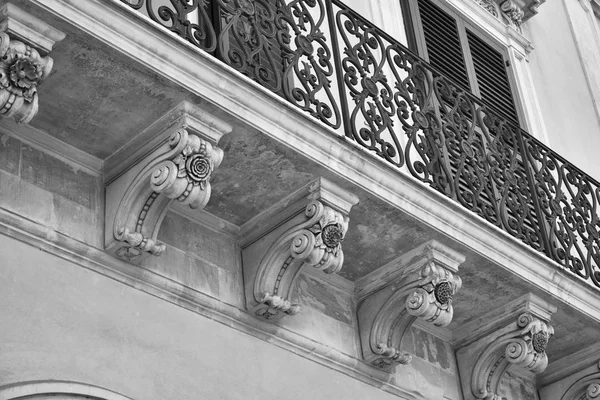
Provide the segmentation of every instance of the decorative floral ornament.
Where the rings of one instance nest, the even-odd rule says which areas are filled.
[[[211,191],[209,181],[212,173],[221,163],[223,156],[222,150],[217,147],[193,134],[188,134],[186,129],[182,128],[174,133],[170,138],[171,146],[176,147],[185,142],[182,150],[172,161],[166,160],[157,165],[151,176],[151,186],[153,191],[164,194],[169,197],[189,206],[194,209],[203,208],[209,200]]]
[[[0,33],[0,115],[13,117],[20,123],[27,123],[34,117],[38,110],[37,89],[38,84],[49,75],[53,65],[51,57],[43,57],[34,49],[19,40],[11,40],[6,33]]]
[[[31,102],[33,96],[36,91],[36,87],[41,78],[43,73],[40,65],[33,62],[33,60],[29,58],[21,57],[14,62],[10,68],[10,80],[14,86],[10,89],[13,93],[24,96],[25,100]]]

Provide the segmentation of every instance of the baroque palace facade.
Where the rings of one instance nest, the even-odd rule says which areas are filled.
[[[0,5],[0,351],[0,399],[73,399],[138,400],[203,399],[294,399],[598,400],[600,396],[600,168],[600,25],[598,0],[1,0]]]

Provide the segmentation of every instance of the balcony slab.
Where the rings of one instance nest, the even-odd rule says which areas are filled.
[[[346,141],[340,133],[328,129],[222,63],[174,36],[121,3],[92,0],[33,0],[17,4],[68,34],[53,52],[56,72],[40,86],[40,112],[31,124],[37,129],[97,159],[104,160],[125,146],[158,118],[186,101],[232,124],[234,130],[220,142],[226,157],[214,175],[212,199],[204,211],[227,224],[238,227],[317,176],[323,176],[358,196],[360,201],[350,214],[351,225],[344,243],[346,262],[341,276],[352,282],[385,265],[405,252],[433,238],[465,255],[467,260],[461,267],[462,288],[455,300],[455,319],[448,329],[454,329],[527,292],[532,292],[559,307],[552,320],[556,333],[547,351],[557,359],[600,337],[600,296],[598,290],[574,278],[548,259],[407,175],[369,156]]]

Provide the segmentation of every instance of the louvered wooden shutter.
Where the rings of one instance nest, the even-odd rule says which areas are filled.
[[[508,77],[504,58],[502,54],[483,40],[475,33],[465,27],[465,23],[457,19],[429,0],[418,0],[418,7],[423,29],[423,35],[430,64],[465,90],[473,92],[484,100],[503,117],[514,124],[519,125],[519,121]],[[467,42],[464,48],[468,46],[469,56],[465,57],[460,37],[465,38]],[[471,87],[470,82],[477,82],[477,89]]]
[[[467,28],[467,36],[476,76],[480,97],[494,107],[502,116],[518,126],[519,122],[507,74],[504,57],[496,50],[469,30]]]
[[[430,64],[465,90],[470,91],[470,85],[456,21],[453,17],[449,15],[429,0],[419,0],[418,4],[428,56]]]

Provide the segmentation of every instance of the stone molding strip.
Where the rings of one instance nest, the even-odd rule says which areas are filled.
[[[43,398],[59,395],[64,395],[70,398],[74,397],[84,399],[111,400],[131,400],[131,399],[117,393],[95,386],[81,383],[65,381],[47,380],[49,381],[34,381],[22,382],[6,385],[0,387],[0,400],[34,399],[43,396]]]

